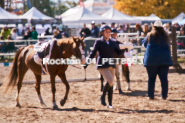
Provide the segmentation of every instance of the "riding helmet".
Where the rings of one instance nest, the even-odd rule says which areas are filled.
[[[118,33],[117,29],[113,28],[111,29],[111,33]]]
[[[102,26],[100,28],[100,32],[102,32],[106,29],[110,29],[111,31],[111,28],[107,25]]]

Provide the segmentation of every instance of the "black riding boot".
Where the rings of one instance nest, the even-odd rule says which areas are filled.
[[[100,78],[101,82],[101,92],[103,92],[103,85],[104,79],[102,75],[102,73]]]
[[[113,87],[110,87],[109,91],[108,89],[108,99],[109,103],[108,108],[113,108],[112,105],[112,101],[113,91]]]
[[[103,91],[103,95],[102,93],[100,100],[102,105],[106,106],[105,99],[106,93],[109,89],[110,87],[108,82],[107,82],[104,87]]]

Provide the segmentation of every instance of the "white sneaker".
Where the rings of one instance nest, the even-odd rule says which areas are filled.
[[[107,108],[113,109],[115,107],[108,105],[107,104]]]

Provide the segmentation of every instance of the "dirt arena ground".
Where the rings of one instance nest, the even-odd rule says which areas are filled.
[[[159,78],[157,78],[156,85],[155,100],[151,101],[147,99],[147,79],[146,69],[142,66],[137,65],[130,67],[131,87],[132,91],[126,91],[127,84],[124,79],[122,83],[122,88],[124,92],[124,95],[119,95],[117,91],[114,91],[113,99],[113,103],[114,109],[108,109],[105,107],[100,105],[99,97],[100,95],[100,81],[74,82],[69,83],[71,88],[68,99],[65,105],[62,108],[59,103],[63,97],[65,92],[65,86],[61,83],[56,83],[56,102],[60,109],[58,110],[52,110],[52,102],[51,83],[41,84],[41,93],[44,101],[47,107],[41,107],[33,84],[23,84],[20,95],[20,100],[21,108],[15,108],[15,99],[16,89],[15,87],[12,94],[6,95],[3,99],[0,95],[0,123],[6,123],[10,122],[21,123],[35,123],[39,122],[46,123],[69,123],[73,122],[78,123],[84,123],[93,122],[100,123],[104,122],[107,123],[111,122],[130,123],[173,123],[185,123],[185,74],[171,73],[169,75],[169,96],[167,100],[161,100],[160,98],[161,88]],[[67,79],[78,78],[84,78],[84,70],[80,70],[72,67],[69,67],[67,71]],[[94,65],[90,65],[87,69],[87,77],[98,77],[98,71],[96,70]],[[0,82],[7,74],[11,68],[9,67],[0,67]],[[28,71],[23,81],[34,80],[34,77],[30,70]],[[45,80],[49,78],[49,76],[42,76]]]

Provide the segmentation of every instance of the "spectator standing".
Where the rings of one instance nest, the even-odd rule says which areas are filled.
[[[38,34],[35,28],[35,26],[32,27],[31,39],[38,39]]]
[[[143,35],[141,36],[146,37],[148,32],[150,32],[150,31],[149,27],[147,23],[145,23],[143,27]]]
[[[57,31],[60,38],[61,39],[62,38],[62,34],[59,28],[56,28],[56,32]]]
[[[166,26],[166,30],[167,32],[171,31],[171,23],[167,23]]]
[[[55,29],[56,31],[56,26],[53,26],[52,29],[52,34],[54,34]]]
[[[17,35],[18,37],[17,31],[16,27],[15,29],[14,27],[11,31],[11,38],[14,40],[16,40]]]
[[[50,28],[47,28],[45,32],[45,35],[52,35],[49,31]]]
[[[5,47],[4,46],[5,43],[4,42],[0,42],[0,52],[4,52]],[[0,36],[0,40],[4,40],[4,37],[2,36]],[[3,58],[2,56],[1,59]]]
[[[97,26],[95,26],[95,22],[93,20],[91,24],[92,27],[91,32],[91,36],[94,37],[99,37],[99,30]]]
[[[101,26],[105,26],[107,24],[104,22],[102,22]]]
[[[179,32],[178,36],[185,36],[185,31],[182,27],[180,30],[180,34]]]
[[[11,31],[6,25],[1,31],[0,35],[3,36],[4,39],[7,39],[9,35],[10,36],[11,35]]]
[[[5,52],[6,50],[6,52],[10,52],[14,50],[15,48],[14,42],[11,42],[11,40],[14,40],[10,37],[12,36],[8,36],[8,40],[10,40],[10,42],[6,42]]]
[[[62,38],[58,31],[56,29],[54,32],[54,38],[59,39],[61,39]]]
[[[184,49],[185,47],[184,46],[185,42],[185,32],[183,28],[181,28],[180,30],[180,34],[179,32],[178,36],[184,36],[184,37],[179,37],[177,38],[178,42],[177,43],[178,49]]]
[[[23,29],[21,33],[22,36],[26,35],[25,34],[25,30]]]
[[[23,39],[31,39],[32,33],[33,32],[31,32],[29,27],[26,27],[26,31],[23,36]]]
[[[28,35],[28,38],[31,39],[32,34],[32,30],[31,32],[30,27],[25,28],[28,30],[26,31]]]
[[[185,46],[182,40],[178,40],[177,43],[177,49],[180,50],[185,48]]]
[[[139,36],[141,36],[141,34],[143,31],[140,24],[137,23],[135,26],[136,26],[136,29]]]
[[[131,33],[130,24],[127,24],[126,31],[126,33]]]
[[[82,36],[87,37],[91,35],[91,32],[89,28],[87,28],[85,23],[84,22],[84,26],[81,30],[80,33],[81,37],[84,37]]]
[[[114,22],[112,23],[111,24],[111,29],[115,29],[115,22]]]
[[[123,25],[120,25],[118,29],[116,30],[120,33],[124,33],[124,30]],[[116,28],[112,28],[112,30],[114,29]]]
[[[174,26],[176,27],[176,31],[180,31],[181,28],[179,24],[177,23],[175,23]]]
[[[153,100],[154,99],[155,83],[157,75],[158,75],[161,82],[162,92],[162,94],[161,95],[164,100],[168,97],[168,76],[169,66],[171,66],[173,65],[171,57],[170,46],[170,41],[168,35],[162,26],[162,22],[160,21],[156,21],[154,24],[154,25],[151,32],[147,34],[147,35],[143,41],[143,45],[144,45],[146,49],[144,57],[144,65],[146,68],[148,75],[148,95],[149,99]]]

